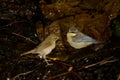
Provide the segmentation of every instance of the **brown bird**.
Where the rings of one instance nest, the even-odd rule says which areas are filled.
[[[50,34],[43,42],[33,49],[27,52],[21,54],[21,56],[29,54],[39,54],[37,55],[41,58],[45,58],[44,59],[46,62],[48,66],[49,64],[46,58],[46,55],[50,54],[53,49],[54,49],[56,45],[56,41],[60,38],[58,36],[54,34]]]

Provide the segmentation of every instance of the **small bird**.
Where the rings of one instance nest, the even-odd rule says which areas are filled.
[[[58,36],[54,34],[50,34],[43,42],[33,49],[27,52],[21,54],[21,56],[29,54],[38,54],[39,57],[44,59],[46,62],[48,66],[50,64],[47,62],[46,55],[47,55],[55,48],[56,44],[56,41],[60,38]]]
[[[75,27],[71,27],[68,32],[67,35],[67,40],[70,45],[74,48],[76,49],[80,49],[88,46],[92,44],[96,44],[100,43],[100,42],[96,40],[91,37],[89,37],[89,36],[82,33]]]

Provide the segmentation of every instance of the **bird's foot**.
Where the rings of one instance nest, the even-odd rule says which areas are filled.
[[[45,61],[47,65],[45,66],[49,66],[53,65],[51,62],[50,64],[46,58],[44,58]]]
[[[47,65],[45,66],[49,66],[54,64],[47,62],[50,61],[46,59],[46,56],[37,55],[39,56],[39,57],[44,59]]]

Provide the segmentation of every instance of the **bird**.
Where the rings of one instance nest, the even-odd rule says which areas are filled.
[[[84,48],[92,44],[97,44],[101,42],[99,41],[98,41],[87,35],[81,32],[75,27],[73,26],[74,27],[70,27],[68,32],[67,33],[67,41],[70,45],[71,46],[76,49],[79,49]]]
[[[46,57],[46,55],[50,54],[52,50],[56,47],[56,41],[60,38],[55,34],[50,34],[46,39],[33,49],[29,51],[22,53],[21,56],[29,54],[38,54],[39,57],[44,59],[48,66],[49,65],[50,65],[47,60]]]

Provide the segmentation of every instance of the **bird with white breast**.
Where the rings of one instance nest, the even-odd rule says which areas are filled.
[[[96,44],[100,43],[100,42],[87,35],[86,35],[81,32],[75,27],[70,27],[68,32],[67,35],[67,40],[70,45],[74,48],[76,49],[80,49],[88,46],[92,44]]]

